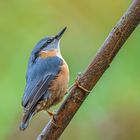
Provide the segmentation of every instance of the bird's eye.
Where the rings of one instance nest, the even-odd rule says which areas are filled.
[[[50,38],[47,42],[47,43],[51,43],[52,41]]]

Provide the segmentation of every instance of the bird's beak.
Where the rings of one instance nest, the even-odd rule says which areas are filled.
[[[62,29],[54,38],[58,40],[61,38],[65,31],[67,27],[66,27]]]

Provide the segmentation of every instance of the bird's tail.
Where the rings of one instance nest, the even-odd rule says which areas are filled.
[[[23,118],[20,125],[19,129],[22,131],[23,131],[28,127],[29,123],[29,122],[35,113],[34,111],[25,111],[23,117]]]

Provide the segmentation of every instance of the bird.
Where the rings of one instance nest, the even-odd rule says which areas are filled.
[[[60,40],[64,33],[66,29],[66,27],[65,26],[58,34],[54,36],[45,37],[38,42],[35,46],[32,51],[28,62],[28,66],[26,74],[26,84],[23,97],[22,96],[23,117],[20,126],[20,130],[25,130],[28,126],[30,121],[35,114],[43,110],[48,111],[48,112],[51,116],[53,113],[49,112],[49,108],[59,103],[63,98],[67,92],[69,80],[69,69],[67,64],[63,57],[62,57],[60,49]]]

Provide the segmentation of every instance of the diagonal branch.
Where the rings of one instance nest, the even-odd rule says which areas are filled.
[[[103,44],[101,48],[97,53],[95,57],[91,63],[88,67],[84,74],[79,77],[78,82],[82,87],[86,87],[86,89],[91,90],[95,86],[97,82],[110,65],[110,64],[117,53],[122,46],[134,30],[140,22],[140,0],[133,0],[133,1],[129,8],[114,28],[109,35]],[[80,107],[83,102],[88,95],[89,93],[76,86],[74,86],[70,92],[70,93],[67,98],[61,106],[58,111],[55,115],[54,117],[56,126],[53,121],[51,119],[42,132],[38,137],[37,140],[57,140],[61,135],[75,114]]]

